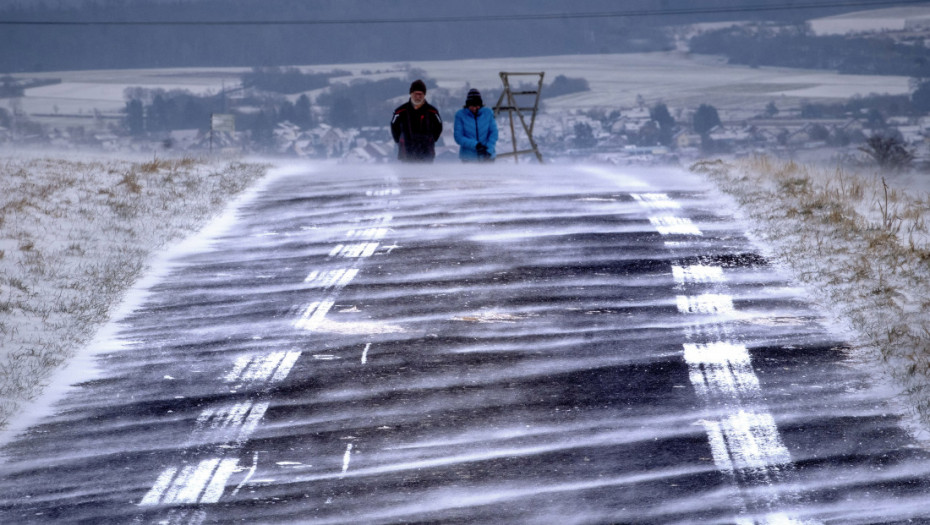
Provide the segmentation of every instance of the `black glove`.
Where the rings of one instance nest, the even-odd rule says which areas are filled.
[[[490,154],[487,147],[481,143],[476,144],[476,150],[479,158],[490,158]]]

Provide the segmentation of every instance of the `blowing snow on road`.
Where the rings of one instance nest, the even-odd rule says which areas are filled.
[[[902,430],[882,390],[848,359],[846,343],[793,283],[746,234],[732,203],[702,177],[679,170],[497,164],[490,166],[437,165],[425,167],[306,164],[277,170],[235,208],[226,221],[164,257],[124,312],[90,346],[95,370],[72,370],[71,389],[56,395],[41,417],[5,446],[0,481],[0,521],[12,523],[527,523],[899,523],[928,514],[929,457]]]

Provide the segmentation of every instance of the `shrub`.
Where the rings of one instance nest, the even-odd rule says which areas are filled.
[[[859,149],[872,157],[880,167],[897,170],[906,167],[913,161],[914,157],[913,152],[908,149],[899,135],[872,134],[866,141],[866,145],[860,147]]]

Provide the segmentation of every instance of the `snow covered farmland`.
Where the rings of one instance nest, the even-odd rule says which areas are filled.
[[[814,19],[809,22],[812,30],[816,35],[841,35],[855,33],[866,33],[888,31],[903,31],[930,26],[930,7],[922,6],[915,6],[911,7],[899,7],[857,12],[843,15]]]
[[[410,68],[422,69],[443,88],[458,89],[470,85],[488,93],[486,103],[493,104],[501,88],[499,72],[545,72],[547,82],[559,75],[588,80],[591,91],[546,100],[542,113],[557,114],[575,110],[632,108],[642,103],[649,105],[664,101],[670,108],[695,108],[701,104],[711,104],[736,118],[758,114],[770,101],[776,100],[780,107],[798,106],[801,101],[836,100],[856,95],[909,93],[907,77],[843,75],[832,72],[766,67],[757,68],[729,65],[722,58],[675,52],[658,53],[583,55],[411,62],[406,64],[386,63],[331,64],[298,67],[306,72],[350,71],[351,77],[333,77],[333,82],[364,78],[403,77]],[[75,117],[92,118],[96,112],[99,116],[120,117],[125,106],[124,89],[135,86],[166,89],[187,89],[195,93],[214,92],[237,85],[240,75],[248,68],[188,69],[53,72],[29,74],[36,79],[61,79],[61,84],[27,89],[20,103],[26,114],[42,114],[44,121],[55,120],[62,122],[67,113],[75,124]],[[386,95],[404,97],[404,93]]]

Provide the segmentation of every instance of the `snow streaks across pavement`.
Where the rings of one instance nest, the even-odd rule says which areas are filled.
[[[320,165],[273,179],[238,210],[238,218],[201,250],[178,255],[138,308],[119,321],[120,350],[100,353],[96,377],[76,384],[44,419],[6,446],[0,477],[0,523],[392,523],[416,521],[454,523],[878,523],[926,517],[930,462],[902,430],[865,374],[846,362],[842,338],[829,331],[798,289],[747,239],[730,203],[698,176],[673,169],[628,171],[605,167],[514,165],[501,162],[491,165],[372,166]]]

